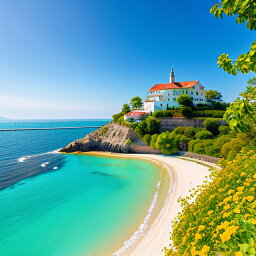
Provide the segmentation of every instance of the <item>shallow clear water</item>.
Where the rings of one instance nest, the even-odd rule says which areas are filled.
[[[139,227],[147,213],[149,206],[156,191],[160,176],[159,168],[148,162],[142,160],[110,158],[85,155],[74,155],[50,153],[44,153],[60,147],[71,141],[69,137],[83,137],[74,130],[75,134],[69,134],[64,131],[53,133],[49,131],[27,131],[23,131],[17,136],[4,137],[9,143],[0,156],[0,173],[3,177],[5,172],[14,173],[14,177],[23,173],[27,169],[36,169],[35,176],[20,180],[0,191],[0,255],[9,256],[78,256],[93,255],[108,256],[107,252],[121,247],[123,242]],[[17,162],[17,157],[32,155],[33,152],[40,155],[33,156],[21,162]],[[11,168],[1,166],[2,162],[10,161]],[[50,163],[41,168],[40,163],[47,159]],[[31,140],[31,136],[36,136],[36,140]],[[15,159],[17,165],[13,164]],[[10,147],[10,152],[6,149]]]

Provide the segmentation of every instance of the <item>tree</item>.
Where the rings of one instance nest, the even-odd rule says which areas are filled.
[[[227,16],[236,16],[236,23],[246,23],[247,28],[251,30],[256,30],[256,14],[255,9],[256,7],[255,0],[220,0],[219,3],[213,6],[210,11],[216,18],[220,17],[222,18],[224,13]],[[234,62],[229,58],[228,54],[224,54],[220,55],[217,62],[220,68],[222,68],[230,74],[237,75],[238,71],[242,73],[247,73],[251,71],[256,72],[256,41],[254,41],[251,46],[249,51],[245,54],[241,54]]]
[[[206,98],[208,102],[211,102],[213,100],[221,100],[222,96],[223,95],[219,92],[215,90],[207,90],[205,93]]]
[[[219,119],[213,118],[208,118],[204,120],[203,124],[205,129],[209,131],[214,135],[217,135],[219,132],[218,127],[219,129],[220,123]]]
[[[159,119],[155,118],[157,117],[150,116],[146,118],[147,129],[148,133],[152,135],[153,134],[158,133],[158,131],[160,127],[160,123]]]
[[[182,107],[181,110],[182,116],[183,116],[189,119],[193,117],[193,112],[191,107]]]
[[[123,114],[129,113],[131,110],[129,105],[127,104],[123,104],[122,111]]]
[[[185,95],[183,94],[179,96],[178,95],[177,100],[178,104],[182,106],[186,106],[189,107],[193,105],[193,103],[191,99],[190,95]]]
[[[255,77],[247,82],[250,84],[247,86],[246,91],[240,94],[244,99],[237,98],[227,109],[224,115],[224,118],[229,125],[232,130],[235,130],[239,132],[249,132],[255,129],[256,125],[256,88],[254,85],[256,79]]]
[[[138,96],[136,96],[131,99],[130,104],[132,105],[132,109],[137,109],[141,107],[142,107],[143,103],[141,98]]]
[[[174,136],[171,135],[170,132],[167,131],[160,134],[157,139],[155,146],[157,147],[155,148],[159,150],[164,154],[175,154],[179,152],[178,145],[177,147],[177,142],[174,137]]]

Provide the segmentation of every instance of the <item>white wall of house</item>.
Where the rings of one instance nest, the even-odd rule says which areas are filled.
[[[155,91],[153,92],[148,92],[147,102],[144,102],[144,107],[145,111],[152,112],[159,110],[166,110],[168,105],[168,107],[178,107],[179,105],[176,101],[178,96],[184,94],[190,95],[194,105],[196,105],[199,103],[206,104],[207,102],[205,96],[205,92],[203,88],[204,87],[201,87],[199,81],[194,87],[188,88],[171,89]]]

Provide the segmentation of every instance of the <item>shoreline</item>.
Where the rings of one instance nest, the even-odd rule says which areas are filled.
[[[179,197],[184,197],[189,195],[189,190],[192,188],[202,184],[205,179],[205,177],[210,175],[209,167],[194,162],[186,161],[173,157],[161,155],[149,154],[122,154],[107,152],[79,152],[79,154],[85,154],[106,157],[128,158],[139,159],[151,162],[158,165],[161,168],[166,170],[167,175],[169,178],[169,185],[168,189],[163,196],[163,202],[154,209],[155,213],[150,218],[147,228],[143,231],[143,235],[137,238],[129,247],[122,251],[122,248],[126,246],[124,245],[111,255],[130,256],[164,256],[163,248],[168,247],[171,242],[169,238],[171,230],[171,223],[181,210],[179,203],[177,201]],[[129,237],[125,242],[129,241]]]

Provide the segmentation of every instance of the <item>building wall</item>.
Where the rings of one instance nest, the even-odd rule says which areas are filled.
[[[144,107],[146,111],[153,112],[159,110],[166,110],[168,104],[168,107],[179,107],[179,105],[176,101],[178,96],[183,94],[188,95],[190,95],[194,105],[198,104],[199,103],[206,104],[207,102],[205,98],[205,92],[203,88],[202,90],[200,86],[198,83],[192,88],[185,88],[173,89],[161,90],[152,92],[148,92],[148,99],[152,102],[145,102]]]

